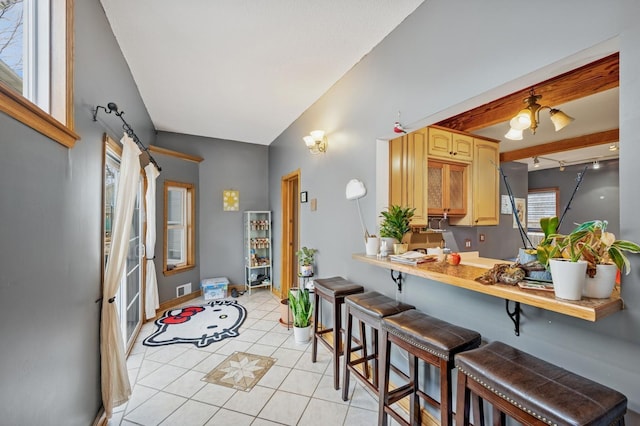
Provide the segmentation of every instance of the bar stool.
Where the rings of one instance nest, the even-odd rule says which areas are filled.
[[[413,305],[400,302],[375,291],[371,291],[360,294],[346,296],[345,313],[347,321],[345,343],[345,358],[343,362],[343,369],[344,381],[342,391],[342,400],[348,401],[349,380],[351,373],[373,392],[378,394],[378,358],[379,354],[378,343],[378,332],[381,320],[388,316],[415,309]],[[353,318],[357,318],[360,322],[360,342],[362,346],[362,357],[351,359],[350,355],[353,351],[352,344],[354,340],[353,331]],[[365,324],[371,328],[373,354],[367,354]],[[371,381],[367,364],[373,360],[373,376]],[[355,368],[362,363],[362,372]]]
[[[474,406],[474,425],[484,425],[484,416],[481,400],[489,402],[493,408],[493,425],[504,425],[507,414],[522,423],[529,425],[625,425],[624,418],[627,408],[627,398],[621,393],[561,368],[500,342],[496,341],[482,347],[457,355],[455,363],[458,369],[456,426],[469,425],[469,401],[472,394],[480,399],[479,408]]]
[[[379,405],[379,425],[387,425],[387,413],[401,424],[421,425],[421,411],[419,397],[431,405],[440,409],[441,417],[440,424],[451,426],[453,418],[452,405],[452,390],[451,371],[454,367],[454,358],[461,352],[478,347],[481,342],[481,336],[478,332],[457,326],[427,315],[417,310],[413,310],[382,319],[381,346],[381,378]],[[389,391],[390,353],[392,344],[407,351],[409,360],[409,376],[403,376],[409,383]],[[439,369],[440,381],[440,402],[419,389],[418,377],[418,359]],[[407,396],[410,396],[410,423],[406,422],[390,405]]]
[[[341,277],[330,277],[332,278],[316,279],[314,282],[315,299],[312,350],[312,362],[316,363],[317,357],[317,344],[319,340],[333,355],[334,381],[334,389],[339,389],[339,358],[342,353],[342,347],[341,335],[344,331],[342,328],[342,305],[344,304],[345,296],[364,292],[363,286],[348,281]],[[321,310],[320,299],[328,301],[333,306],[333,324],[332,328],[324,327],[320,330],[319,317],[319,311]],[[333,332],[333,338],[331,343],[324,339],[322,335]]]

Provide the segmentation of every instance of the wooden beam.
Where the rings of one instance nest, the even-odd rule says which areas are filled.
[[[555,106],[614,88],[619,86],[619,54],[615,53],[609,56],[535,85],[534,89],[536,94],[542,95],[540,105]],[[523,101],[529,94],[530,86],[504,97],[442,121],[435,124],[451,129],[469,132],[510,120],[521,109],[525,106]]]
[[[614,143],[619,141],[619,129],[613,129],[601,132],[557,141],[506,152],[500,153],[500,162],[508,162],[536,156],[542,156],[559,152],[599,145]]]

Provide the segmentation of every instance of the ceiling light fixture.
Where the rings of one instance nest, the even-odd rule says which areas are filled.
[[[600,167],[599,161],[598,160],[594,160],[596,161],[593,161],[593,165],[592,168],[595,169],[599,169]]]
[[[538,168],[540,167],[540,163],[538,157],[536,156],[534,157],[533,158],[533,166],[534,168]]]
[[[559,161],[559,171],[561,171],[561,172],[565,170],[565,162],[563,161]]]
[[[563,112],[549,106],[541,106],[538,102],[542,97],[542,95],[536,95],[533,88],[532,88],[528,97],[522,101],[527,105],[524,109],[520,110],[517,115],[510,120],[510,130],[505,134],[505,138],[512,140],[522,140],[523,136],[523,130],[529,128],[534,135],[539,122],[539,114],[542,109],[549,109],[550,119],[554,125],[555,131],[558,131],[567,126],[574,119]]]
[[[617,151],[618,149],[618,145],[614,143],[609,146],[609,151]]]
[[[312,154],[325,153],[327,149],[327,139],[323,130],[315,130],[310,132],[310,135],[303,137],[305,144]]]

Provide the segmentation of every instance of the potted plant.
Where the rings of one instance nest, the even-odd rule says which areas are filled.
[[[583,231],[574,231],[568,235],[554,233],[547,236],[537,248],[538,258],[543,264],[548,265],[550,269],[556,297],[571,300],[581,300],[587,265],[586,261],[582,259],[582,254],[584,247],[580,242],[584,235]]]
[[[314,256],[317,250],[312,248],[302,247],[296,253],[300,267],[300,276],[305,277],[309,277],[313,276],[313,270]]]
[[[617,240],[614,234],[606,231],[608,223],[606,220],[592,220],[578,225],[572,232],[578,239],[575,244],[581,247],[581,258],[587,262],[587,276],[582,294],[587,297],[598,298],[609,298],[614,287],[618,270],[627,274],[630,272],[630,263],[625,253],[640,253],[640,246],[633,242],[625,240]]]
[[[289,306],[292,313],[294,333],[294,338],[297,343],[304,343],[308,342],[310,337],[311,317],[313,308],[308,289],[291,289],[289,292]]]
[[[394,245],[394,254],[401,254],[407,251],[408,244],[403,244],[402,241],[405,234],[410,231],[410,221],[414,214],[416,208],[404,207],[397,205],[390,205],[387,210],[381,212],[380,216],[382,220],[380,224],[380,236],[388,238],[393,238],[396,242]]]

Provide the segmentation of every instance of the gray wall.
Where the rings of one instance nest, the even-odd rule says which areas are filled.
[[[619,160],[600,161],[601,168],[595,170],[589,164],[581,183],[562,222],[559,232],[568,234],[574,228],[576,223],[597,219],[606,219],[608,223],[607,230],[619,236],[619,202]],[[557,168],[542,170],[529,173],[529,189],[541,188],[558,187],[560,192],[560,217],[568,204],[576,186],[578,173],[584,173],[585,164],[568,166],[561,173]]]
[[[309,190],[309,197],[319,199],[317,212],[301,208],[301,244],[318,248],[318,276],[340,275],[392,296],[396,290],[386,271],[351,260],[351,253],[364,251],[355,206],[344,198],[344,188],[349,179],[356,177],[363,180],[370,192],[360,201],[368,229],[375,229],[376,140],[393,138],[392,125],[401,110],[403,123],[411,130],[433,123],[541,81],[619,49],[621,58],[620,143],[620,237],[640,242],[637,214],[640,208],[634,159],[640,157],[640,146],[636,123],[640,118],[640,80],[636,78],[640,60],[640,31],[634,19],[640,14],[640,3],[632,1],[610,2],[573,0],[562,2],[543,0],[535,5],[541,10],[555,10],[536,19],[536,33],[552,35],[563,43],[552,43],[550,38],[540,37],[523,49],[521,44],[523,3],[495,0],[490,2],[431,0],[422,5],[288,128],[270,147],[270,204],[274,210],[275,234],[279,235],[281,224],[279,181],[282,175],[301,168],[301,190]],[[640,411],[640,334],[640,257],[632,258],[633,272],[624,278],[623,293],[626,309],[594,323],[524,305],[521,337],[514,336],[512,323],[505,313],[503,300],[423,279],[409,277],[399,298],[409,300],[426,312],[460,325],[476,329],[488,340],[500,340],[617,389],[629,396],[630,409]],[[329,151],[323,156],[310,156],[300,138],[315,128],[325,129],[329,139]],[[276,254],[282,249],[276,239]],[[583,24],[598,21],[597,26]]]
[[[164,132],[159,132],[157,142],[159,146],[194,155],[202,156],[205,160],[199,164],[199,181],[196,189],[199,195],[199,226],[198,230],[199,242],[199,259],[200,279],[225,276],[233,283],[244,283],[243,221],[243,210],[269,210],[268,191],[268,147],[259,145]],[[240,210],[236,212],[223,211],[222,200],[222,192],[226,189],[238,190],[240,195]],[[275,191],[279,194],[279,185]]]
[[[0,113],[0,216],[0,311],[4,314],[0,329],[0,423],[10,425],[90,425],[101,407],[99,364],[99,321],[100,305],[94,302],[101,296],[101,207],[103,162],[102,133],[107,131],[118,140],[123,133],[114,116],[100,116],[100,122],[91,121],[91,108],[114,100],[127,114],[127,118],[145,144],[153,141],[153,128],[119,48],[111,32],[99,1],[75,1],[75,113],[76,131],[82,138],[73,149],[67,149]]]
[[[198,232],[200,215],[198,208],[200,201],[200,191],[198,179],[198,163],[184,160],[173,156],[158,154],[153,154],[154,159],[158,162],[162,170],[157,180],[156,193],[156,237],[155,262],[159,299],[160,303],[176,298],[176,287],[189,283],[192,283],[192,292],[198,291],[200,279],[199,244],[200,237]],[[196,214],[195,268],[165,276],[163,273],[164,251],[164,185],[166,180],[177,182],[194,184],[196,198],[195,202]]]

